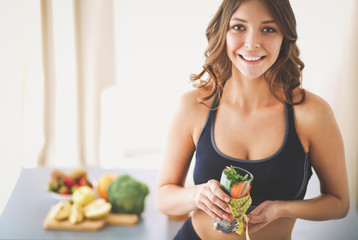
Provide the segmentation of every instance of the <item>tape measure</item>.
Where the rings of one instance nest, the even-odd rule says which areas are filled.
[[[246,240],[250,240],[248,233],[248,219],[246,213],[252,202],[252,200],[250,194],[246,196],[241,198],[236,199],[232,198],[228,204],[229,208],[235,219],[239,224],[239,228],[235,231],[240,235],[242,234],[244,230],[243,219],[245,220],[247,224],[246,231]]]

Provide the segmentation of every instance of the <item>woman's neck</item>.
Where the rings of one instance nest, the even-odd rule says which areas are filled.
[[[222,101],[226,102],[227,104],[239,106],[246,109],[250,110],[254,110],[263,107],[269,106],[273,104],[277,104],[279,101],[275,97],[271,91],[268,83],[263,76],[255,79],[248,79],[243,76],[238,76],[234,74],[227,80],[223,92],[223,97]]]

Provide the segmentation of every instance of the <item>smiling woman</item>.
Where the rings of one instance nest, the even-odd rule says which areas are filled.
[[[168,123],[174,112],[173,106],[177,104],[177,100],[188,88],[189,73],[198,73],[203,63],[202,54],[206,48],[205,29],[221,0],[174,1],[160,0],[153,1],[141,0],[135,1],[117,0],[112,2],[113,17],[108,24],[101,24],[98,20],[105,8],[101,4],[108,4],[112,1],[92,1],[76,1],[77,5],[82,2],[86,30],[91,36],[106,38],[106,43],[87,37],[82,38],[82,53],[88,54],[86,61],[89,71],[85,74],[83,82],[89,83],[95,78],[100,79],[101,85],[94,84],[87,90],[94,91],[98,87],[106,87],[99,95],[87,95],[89,110],[83,120],[88,124],[81,129],[87,129],[88,144],[86,156],[86,163],[109,167],[139,167],[158,168],[161,163],[161,156]],[[76,81],[77,62],[75,56],[74,1],[47,1],[30,0],[26,1],[0,1],[0,64],[3,68],[0,72],[0,150],[0,183],[5,192],[0,198],[0,210],[4,207],[21,167],[38,167],[38,157],[44,142],[44,89],[48,87],[44,82],[41,30],[41,2],[53,3],[56,68],[56,87],[58,91],[56,97],[56,117],[51,120],[57,133],[56,140],[59,146],[49,149],[53,154],[46,163],[56,166],[70,166],[79,164],[78,146],[77,111],[78,91]],[[299,37],[297,41],[305,67],[303,71],[303,87],[323,97],[333,108],[344,137],[352,189],[355,193],[354,198],[358,200],[357,183],[357,138],[356,133],[358,118],[356,104],[357,55],[357,0],[336,1],[332,0],[301,0],[291,2],[296,15]],[[274,9],[267,7],[273,18],[261,19],[262,26],[253,40],[272,35],[283,34],[283,40],[296,38],[289,26],[280,26],[280,16],[275,14]],[[223,23],[229,29],[229,21],[233,19],[233,37],[253,30],[250,19],[240,16]],[[238,63],[247,64],[257,61],[267,53],[260,51],[258,56],[239,50],[237,54],[231,51]],[[262,157],[247,149],[241,152],[233,152],[229,146],[218,141],[217,146],[220,151],[247,159]],[[231,71],[225,70],[232,67],[229,57],[215,69],[217,77],[222,73],[222,78],[230,78]],[[226,57],[222,52],[210,51],[214,54],[207,54],[206,63],[214,63],[217,58]],[[211,90],[197,96],[204,103],[215,95]],[[223,44],[211,46],[224,48],[227,32],[223,31],[219,37]],[[304,66],[294,58],[291,68],[300,70]],[[114,66],[116,74],[114,82],[110,71],[96,71]],[[285,134],[283,127],[276,135],[278,144]],[[212,69],[204,64],[203,79]],[[266,121],[285,123],[284,119],[276,121],[273,114]],[[235,120],[234,116],[226,119],[225,124]],[[268,157],[274,150],[264,149]],[[207,34],[212,36],[217,24]],[[216,123],[221,121],[219,111]],[[234,13],[238,8],[232,8],[229,12]],[[112,15],[104,13],[106,20]],[[257,145],[261,146],[259,139],[255,139]],[[96,115],[93,111],[95,106],[98,111]],[[100,30],[102,34],[97,34],[95,29]],[[235,5],[241,1],[232,1]],[[114,36],[107,36],[113,31]],[[183,119],[183,124],[190,119]],[[320,231],[321,236],[327,233]],[[110,58],[106,53],[113,54]],[[191,174],[187,180],[191,181]]]
[[[166,214],[178,214],[193,213],[176,235],[175,239],[243,239],[241,224],[238,231],[226,234],[212,227],[211,222],[231,219],[232,214],[239,223],[245,218],[246,238],[262,239],[289,240],[297,219],[321,221],[346,217],[349,210],[349,193],[347,172],[342,138],[332,110],[325,100],[301,87],[301,76],[304,65],[300,59],[297,44],[296,22],[289,0],[224,0],[207,28],[208,47],[205,53],[206,58],[204,69],[200,74],[191,76],[193,81],[199,81],[194,90],[189,91],[183,95],[169,132],[162,170],[159,178],[156,196],[156,205],[158,210]],[[222,190],[219,182],[221,173],[228,165],[244,169],[253,174],[254,179],[248,200],[244,199],[238,201],[249,201],[248,215],[246,219],[246,210],[237,209],[232,210],[234,200],[232,195]],[[320,182],[321,192],[315,197],[305,200],[305,193],[314,168]],[[194,153],[196,159],[193,176],[195,185],[190,187],[184,184]],[[332,173],[340,175],[339,179],[332,180]],[[206,72],[210,76],[205,80],[200,79]],[[234,214],[239,211],[242,215]]]

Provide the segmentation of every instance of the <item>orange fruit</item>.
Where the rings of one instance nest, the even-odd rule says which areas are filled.
[[[96,189],[99,196],[100,197],[105,199],[108,200],[107,190],[109,185],[115,180],[117,179],[117,175],[113,173],[103,173],[97,180],[97,185]]]

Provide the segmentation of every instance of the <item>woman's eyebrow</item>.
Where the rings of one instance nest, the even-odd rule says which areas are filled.
[[[246,24],[247,21],[243,19],[235,17],[233,17],[233,19],[232,17],[230,21],[238,21],[245,22]]]
[[[236,17],[234,17],[229,21],[238,21],[247,23],[247,20]],[[262,24],[277,23],[273,20],[265,20],[267,21],[262,21]]]
[[[269,20],[261,22],[264,24],[275,23],[276,25],[276,21],[272,20]]]

